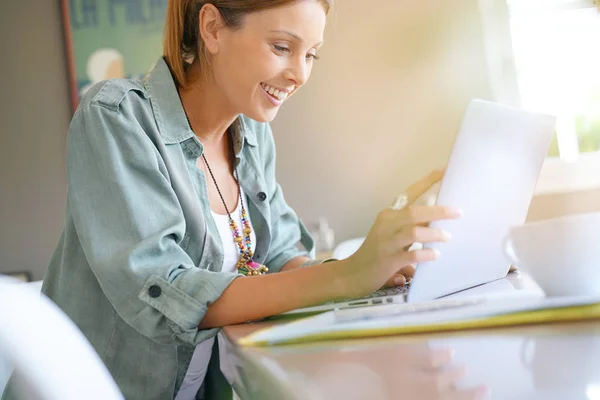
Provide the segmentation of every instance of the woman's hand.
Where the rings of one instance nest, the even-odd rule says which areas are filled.
[[[395,200],[396,206],[399,206],[399,197],[405,197],[405,205],[397,208],[402,208],[408,205],[434,205],[440,186],[441,181],[445,173],[445,169],[439,169],[433,171],[427,176],[409,187],[404,194],[400,196]],[[403,268],[391,277],[386,283],[384,287],[404,286],[411,281],[416,271],[416,264],[412,264]],[[411,249],[423,246],[420,243],[416,243],[417,246],[411,245]]]
[[[429,223],[438,220],[455,219],[460,217],[461,211],[455,208],[440,206],[417,206],[413,204],[418,198],[443,177],[444,170],[437,170],[408,188],[402,199],[397,201],[394,207],[386,209],[379,213],[373,226],[363,244],[358,251],[347,259],[346,274],[348,287],[355,295],[366,295],[378,289],[386,284],[393,286],[414,273],[414,265],[422,262],[433,261],[439,256],[436,250],[430,249],[409,250],[413,243],[446,242],[450,240],[450,234],[439,229],[429,228]]]

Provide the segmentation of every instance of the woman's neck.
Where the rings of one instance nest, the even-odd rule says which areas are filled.
[[[206,78],[199,68],[199,63],[194,62],[187,74],[188,79],[193,82],[186,90],[178,89],[182,103],[192,129],[201,142],[206,145],[213,146],[217,146],[222,143],[228,128],[234,122],[238,115],[231,110],[231,106],[224,95],[218,88],[213,81]]]

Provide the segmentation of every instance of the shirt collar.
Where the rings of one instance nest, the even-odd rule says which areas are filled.
[[[174,81],[167,63],[162,56],[157,62],[155,66],[145,79],[144,84],[150,95],[150,99],[159,131],[165,142],[170,144],[179,143],[196,136],[189,125],[189,124],[182,104]],[[253,146],[257,145],[256,133],[249,127],[245,117],[241,116],[241,129],[236,134],[233,141],[235,154],[238,156],[243,148],[244,141]]]

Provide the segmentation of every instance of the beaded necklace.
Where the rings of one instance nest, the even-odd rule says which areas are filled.
[[[241,256],[236,265],[238,272],[247,276],[267,274],[268,270],[266,266],[253,261],[253,254],[251,246],[251,235],[252,229],[244,205],[242,198],[242,193],[238,175],[237,166],[234,166],[235,180],[238,187],[241,210],[241,219],[243,227],[243,237],[231,215],[219,188],[213,173],[204,154],[202,154],[203,161],[206,165],[210,175],[214,183],[228,216],[229,224],[234,236],[234,241],[238,247]]]

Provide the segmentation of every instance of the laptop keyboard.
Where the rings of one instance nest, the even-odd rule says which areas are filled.
[[[380,289],[365,297],[362,298],[364,299],[368,299],[378,297],[382,297],[400,295],[408,293],[409,285],[404,285],[406,286],[399,286],[391,288],[384,288]]]
[[[334,310],[336,323],[342,323],[371,320],[379,318],[394,318],[422,313],[473,306],[482,303],[486,300],[482,298],[466,298],[464,299],[457,299],[437,300],[414,304],[408,303],[397,305],[390,308],[386,308],[370,309],[366,312],[359,308],[347,308]]]
[[[404,286],[399,286],[391,288],[383,288],[376,291],[364,297],[349,298],[337,301],[325,303],[326,304],[332,304],[343,303],[351,301],[355,301],[383,297],[401,295],[407,294],[409,289],[410,285],[406,285]]]

